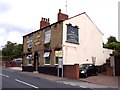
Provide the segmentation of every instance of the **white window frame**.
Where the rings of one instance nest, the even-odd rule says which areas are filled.
[[[48,64],[45,63],[46,59],[45,61],[46,56],[45,58],[44,56],[44,65],[50,65],[50,63]],[[49,58],[50,58],[50,57],[49,56]]]
[[[26,65],[31,66],[32,66],[32,54],[28,55],[27,58],[28,64]],[[31,58],[31,63],[29,63],[29,61]]]
[[[28,37],[28,48],[32,48],[32,37],[34,36],[31,35],[29,36]],[[30,47],[30,45],[31,45],[31,46]]]
[[[46,32],[45,30],[45,34],[44,39],[45,37],[44,42],[45,44],[50,43],[51,39],[51,30],[47,30]]]
[[[44,65],[50,65],[50,63],[48,64],[46,64],[46,58],[45,60],[46,56],[45,56],[43,54],[44,60]],[[50,52],[44,52],[44,54],[47,53],[49,53],[49,56],[47,56],[48,57],[50,58]]]

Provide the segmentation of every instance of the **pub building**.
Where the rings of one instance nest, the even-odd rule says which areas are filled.
[[[44,73],[53,75],[57,75],[58,65],[59,62],[62,61],[63,66],[66,65],[70,65],[86,63],[93,63],[97,65],[102,65],[108,57],[103,54],[102,33],[96,26],[88,16],[85,12],[69,18],[67,14],[61,13],[61,12],[60,8],[59,11],[57,15],[57,22],[50,24],[50,19],[48,18],[43,18],[42,16],[40,23],[40,29],[23,36],[23,60],[22,71],[28,71],[32,72],[37,71],[41,73]],[[95,60],[91,60],[93,59],[93,56]]]

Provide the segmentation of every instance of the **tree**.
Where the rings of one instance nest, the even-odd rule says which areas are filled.
[[[113,42],[117,42],[116,37],[112,36],[111,35],[108,39],[107,44],[109,44]]]
[[[17,43],[13,43],[9,41],[7,41],[7,43],[3,49],[2,48],[2,53],[3,59],[13,60],[11,59],[16,58],[22,57],[21,56],[21,54],[23,50],[23,45],[22,44],[18,44],[17,46]]]
[[[108,38],[108,40],[106,44],[103,44],[104,49],[105,48],[112,49],[118,51],[120,51],[120,44],[116,39],[115,37],[111,36]]]
[[[14,53],[14,58],[22,57],[21,54],[23,50],[23,45],[21,44],[17,44],[19,45],[15,46],[13,51]]]

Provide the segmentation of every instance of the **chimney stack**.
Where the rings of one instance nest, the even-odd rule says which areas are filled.
[[[47,18],[43,18],[42,16],[40,23],[40,28],[46,27],[46,26],[50,25],[49,21],[49,17],[47,20]]]
[[[61,13],[61,9],[59,9],[58,17],[58,21],[63,20],[67,20],[68,19],[68,15],[66,14]]]

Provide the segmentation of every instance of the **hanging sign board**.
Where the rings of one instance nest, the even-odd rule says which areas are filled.
[[[55,51],[55,56],[58,57],[62,57],[62,50],[58,51]]]
[[[59,51],[59,57],[62,57],[62,51],[63,50]]]

